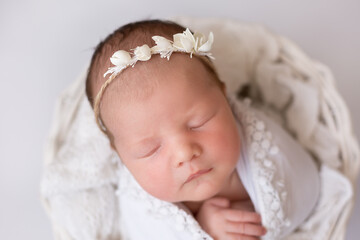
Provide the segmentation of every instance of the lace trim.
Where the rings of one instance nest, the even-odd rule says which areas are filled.
[[[289,219],[285,217],[283,204],[286,200],[287,196],[287,192],[285,190],[285,183],[283,179],[279,179],[277,175],[276,167],[272,159],[273,156],[279,153],[279,148],[273,141],[273,137],[270,131],[267,130],[264,122],[256,118],[254,112],[248,109],[252,101],[249,99],[245,99],[242,104],[230,97],[229,102],[234,112],[244,125],[246,136],[246,141],[249,146],[248,151],[251,168],[255,190],[258,202],[259,210],[262,217],[263,224],[267,228],[268,232],[262,239],[275,239],[279,236],[284,227],[288,227],[291,223]]]

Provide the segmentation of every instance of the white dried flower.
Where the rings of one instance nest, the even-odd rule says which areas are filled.
[[[171,41],[163,37],[159,36],[153,36],[152,38],[155,42],[156,45],[151,48],[152,52],[155,53],[159,53],[161,57],[162,58],[170,58],[170,56],[174,50],[176,50],[173,46]]]
[[[135,48],[134,53],[137,60],[146,61],[150,59],[151,57],[151,50],[147,44],[145,44],[141,46]]]
[[[180,33],[173,35],[173,39],[174,43],[173,46],[178,49],[187,52],[192,52],[195,46],[195,39],[190,30],[188,28],[182,33]]]
[[[123,66],[129,64],[131,60],[131,57],[129,53],[123,50],[119,50],[114,53],[110,59],[111,63],[114,65],[119,66]]]
[[[198,34],[198,38],[196,38],[197,42],[196,40],[197,46],[195,47],[195,51],[198,52],[207,52],[211,50],[212,44],[214,40],[214,37],[212,32],[210,32],[208,38],[208,39],[205,43],[205,36],[202,34]]]
[[[154,46],[153,45],[152,50],[157,52],[164,51],[168,51],[173,49],[173,47],[171,41],[163,37],[159,36],[153,36],[152,38],[155,42],[156,46]]]

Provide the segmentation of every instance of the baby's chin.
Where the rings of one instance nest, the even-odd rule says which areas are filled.
[[[154,197],[164,201],[175,203],[176,202],[183,202],[187,201],[200,202],[204,201],[213,197],[220,193],[222,184],[219,184],[220,180],[214,181],[213,177],[209,175],[209,177],[195,179],[185,184],[177,190],[171,189],[166,190],[162,189],[148,189],[144,188],[144,190]]]
[[[184,196],[180,202],[202,202],[215,196],[219,193],[220,190],[211,186],[201,186],[203,187],[199,188],[195,191],[189,194],[185,194],[188,196]]]
[[[215,196],[219,191],[213,188],[207,188],[198,189],[198,190],[191,193],[181,194],[177,195],[179,196],[175,196],[152,194],[150,193],[152,196],[161,200],[174,203],[181,202],[202,202],[206,200]]]
[[[209,190],[208,191],[200,192],[196,192],[192,197],[191,196],[189,200],[185,200],[187,201],[202,202],[215,196],[218,192],[219,191],[211,190],[213,191]]]

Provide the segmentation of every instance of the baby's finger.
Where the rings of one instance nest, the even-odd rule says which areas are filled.
[[[227,208],[230,206],[230,200],[226,198],[216,197],[212,198],[208,200],[207,199],[207,203],[209,203],[218,207]]]
[[[226,240],[259,240],[260,238],[252,236],[248,236],[241,234],[230,233],[226,233]]]
[[[263,226],[252,224],[241,222],[228,222],[230,221],[226,222],[225,231],[231,233],[235,233],[248,235],[255,236],[261,236],[266,234],[266,230]]]
[[[261,223],[261,217],[258,213],[245,211],[230,209],[226,209],[222,211],[224,215],[227,220],[235,222],[244,222]]]

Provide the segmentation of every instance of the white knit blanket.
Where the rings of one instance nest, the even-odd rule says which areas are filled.
[[[334,87],[331,73],[325,66],[308,58],[294,45],[289,41],[273,34],[258,25],[246,24],[228,20],[177,18],[178,21],[195,30],[213,31],[215,36],[214,49],[215,63],[221,77],[226,83],[229,95],[251,98],[254,105],[293,136],[314,158],[319,166],[321,187],[319,199],[315,208],[304,222],[291,234],[286,235],[286,239],[343,239],[347,220],[353,203],[353,182],[358,172],[359,160],[359,147],[353,135],[347,109]],[[118,210],[121,205],[116,193],[122,183],[119,179],[119,160],[115,153],[111,151],[108,141],[96,126],[93,114],[84,94],[84,74],[76,82],[59,97],[52,130],[47,144],[43,177],[41,185],[42,200],[52,222],[55,239],[119,239],[127,229],[121,229],[123,218]],[[200,236],[212,239],[193,221],[193,229],[182,231],[185,236],[191,236],[195,239]],[[174,218],[186,218],[185,211],[174,211]],[[281,232],[267,235],[267,240],[281,235]],[[265,206],[262,213],[267,214]],[[284,213],[291,215],[291,210]]]

